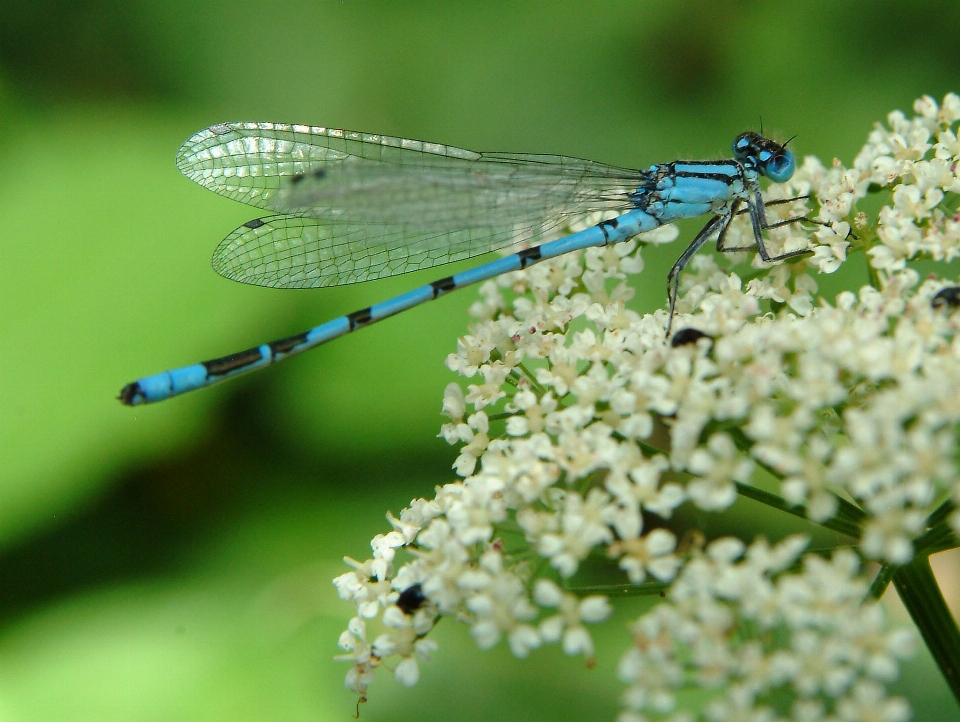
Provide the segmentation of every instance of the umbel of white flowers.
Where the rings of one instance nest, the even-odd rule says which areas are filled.
[[[769,207],[770,221],[807,214],[821,225],[788,224],[770,232],[771,254],[809,247],[813,253],[799,263],[765,267],[755,256],[746,277],[721,269],[719,258],[702,253],[683,277],[675,329],[689,329],[686,344],[664,344],[665,310],[641,316],[624,305],[634,293],[625,278],[642,271],[641,247],[673,239],[674,228],[660,229],[636,241],[565,256],[486,283],[471,311],[476,320],[446,364],[468,382],[445,391],[443,439],[462,446],[454,467],[461,480],[438,487],[435,498],[414,500],[372,544],[373,556],[334,580],[341,597],[357,609],[340,640],[349,688],[364,696],[378,669],[389,669],[400,683],[413,686],[436,645],[428,635],[441,616],[464,622],[481,649],[505,640],[518,658],[549,642],[590,659],[595,651],[587,626],[606,620],[612,608],[604,596],[579,595],[565,584],[591,556],[606,555],[620,567],[624,587],[653,581],[669,584],[665,599],[631,626],[618,672],[625,685],[621,722],[747,719],[908,719],[909,707],[886,690],[912,646],[912,633],[888,629],[880,606],[864,601],[870,582],[853,550],[810,554],[805,537],[746,543],[730,538],[682,544],[665,523],[682,503],[720,514],[750,485],[775,483],[785,504],[801,508],[812,522],[823,523],[837,515],[842,494],[862,511],[859,557],[896,564],[908,563],[928,515],[947,496],[960,503],[955,453],[960,417],[960,295],[954,280],[920,275],[908,264],[918,258],[948,263],[960,255],[959,97],[950,93],[940,105],[927,96],[916,102],[912,119],[897,111],[875,129],[850,168],[806,157],[791,182],[767,188],[769,199],[800,199]],[[820,297],[813,270],[830,274],[860,251],[869,263],[871,285],[828,299]],[[886,202],[873,218],[856,209],[868,191],[885,193]],[[708,691],[700,710],[683,709],[678,695],[693,686]],[[733,226],[728,246],[749,245],[753,231]],[[960,514],[954,511],[949,523],[960,534]]]

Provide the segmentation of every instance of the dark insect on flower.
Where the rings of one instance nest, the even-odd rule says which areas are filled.
[[[678,347],[684,345],[694,344],[702,338],[712,338],[710,335],[692,327],[688,327],[678,330],[672,337],[670,342],[672,347]]]
[[[955,309],[960,305],[960,286],[950,286],[942,289],[931,299],[931,304],[934,309],[941,310],[948,308]]]
[[[406,615],[410,615],[424,605],[427,599],[423,593],[421,584],[417,583],[409,587],[400,593],[399,597],[396,603],[397,607]]]

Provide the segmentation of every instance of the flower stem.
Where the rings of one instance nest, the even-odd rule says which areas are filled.
[[[752,485],[734,481],[738,494],[755,500],[777,509],[801,518],[810,521],[805,507],[790,504],[780,496],[760,489]],[[860,539],[861,529],[858,523],[838,514],[837,516],[822,522],[814,522],[825,528],[842,533],[855,539]]]
[[[883,595],[900,567],[894,565],[884,564],[881,568],[871,585],[867,596],[875,600],[879,600]]]
[[[956,700],[960,703],[960,631],[947,606],[926,556],[922,556],[897,570],[892,580],[901,600],[918,628],[925,643],[930,651]]]
[[[956,505],[952,500],[948,499],[941,504],[937,509],[933,511],[927,521],[928,528],[934,526],[946,520],[948,516],[956,510]]]

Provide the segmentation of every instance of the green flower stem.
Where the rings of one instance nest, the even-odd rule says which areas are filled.
[[[926,556],[917,558],[909,564],[899,568],[894,575],[893,582],[901,600],[918,628],[924,641],[934,658],[956,700],[960,703],[960,631],[947,606]]]
[[[645,582],[638,585],[624,584],[597,585],[565,587],[566,590],[579,596],[585,596],[597,594],[602,594],[612,598],[618,598],[634,596],[650,596],[657,595],[662,596],[670,589],[670,583],[656,582]]]
[[[950,498],[941,504],[938,508],[931,513],[927,521],[928,527],[932,527],[946,520],[956,509],[956,505]]]
[[[734,482],[739,494],[803,519],[809,521],[805,507],[790,504],[781,497],[753,486],[739,482]],[[839,515],[822,522],[814,522],[828,529],[842,533],[855,539],[859,539],[861,533],[860,524]]]
[[[951,527],[944,522],[940,523],[929,529],[914,541],[915,551],[916,556],[928,556],[938,552],[956,548],[960,545],[960,539]]]
[[[883,284],[879,271],[872,266],[867,258],[867,271],[869,284],[875,289],[882,290]]]
[[[669,453],[666,450],[645,442],[645,441],[638,439],[636,442],[638,446],[643,452],[646,457],[651,458],[657,455],[663,455],[665,456]]]
[[[860,525],[867,516],[860,508],[841,497],[835,495],[838,504],[836,516],[828,521],[820,524],[826,528],[840,532],[859,539],[861,534]],[[754,487],[738,484],[738,492],[744,495],[809,520],[805,507],[790,505],[779,496],[758,490]],[[725,430],[731,437],[739,450],[749,453],[753,443],[740,427],[731,426]],[[784,476],[776,470],[759,460],[754,458],[756,464],[778,481],[782,481]],[[741,489],[741,486],[753,490],[749,493]]]
[[[836,516],[823,522],[815,522],[828,529],[842,533],[855,539],[859,539],[861,535],[861,522],[866,516],[863,511],[843,498],[837,497],[838,507]],[[764,491],[752,485],[735,482],[738,493],[777,509],[809,521],[805,507],[792,505],[778,495]],[[739,428],[726,429],[740,449],[749,448],[750,441]],[[642,441],[636,441],[647,457],[668,453],[662,449]],[[782,476],[774,470],[761,462],[756,462],[774,477],[782,480]]]
[[[899,571],[900,567],[895,565],[883,565],[872,583],[867,596],[875,600],[879,600],[883,595],[897,572]]]
[[[533,373],[523,364],[519,364],[517,368],[521,371],[523,375],[527,378],[538,397],[541,398],[545,395],[546,391],[539,383]]]

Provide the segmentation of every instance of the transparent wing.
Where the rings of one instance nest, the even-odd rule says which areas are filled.
[[[251,221],[238,228],[220,243],[213,255],[213,267],[221,276],[245,283],[280,288],[312,288],[361,282],[427,268],[471,257],[516,243],[539,243],[556,236],[565,219],[559,217],[536,227],[488,226],[448,231],[424,230],[392,225],[333,221],[286,215],[277,215]]]
[[[178,152],[178,168],[192,180],[222,195],[268,210],[322,220],[390,225],[407,229],[419,243],[427,236],[413,231],[443,231],[511,226],[532,227],[556,215],[628,210],[630,193],[636,190],[640,174],[600,163],[561,156],[496,153],[482,154],[445,145],[321,127],[264,123],[228,123],[213,126],[192,136]],[[431,237],[440,245],[456,237],[440,233]]]

